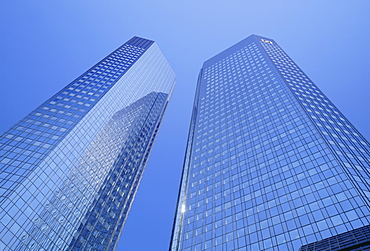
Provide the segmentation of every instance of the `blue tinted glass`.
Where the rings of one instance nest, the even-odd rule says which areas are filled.
[[[0,250],[114,250],[130,209],[142,176],[162,118],[172,92],[175,79],[174,73],[156,44],[150,40],[134,37],[83,74],[12,127],[0,137]]]
[[[240,42],[205,62],[199,76],[192,117],[171,249],[176,250],[297,250],[303,245],[345,232],[369,224],[369,156],[369,144],[340,112],[273,40],[253,35]]]

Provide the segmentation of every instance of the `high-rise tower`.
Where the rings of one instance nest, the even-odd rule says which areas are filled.
[[[0,250],[114,250],[136,193],[175,83],[175,75],[155,42],[138,37],[134,37],[68,85],[4,133],[0,138]]]
[[[171,246],[171,250],[280,250],[298,250],[303,244],[318,243],[302,247],[302,250],[324,250],[313,246],[327,245],[332,248],[346,245],[344,239],[356,234],[353,230],[366,231],[370,218],[370,162],[370,151],[368,142],[272,39],[252,35],[205,62],[199,76],[193,111]],[[352,240],[354,245],[362,245],[360,240]]]

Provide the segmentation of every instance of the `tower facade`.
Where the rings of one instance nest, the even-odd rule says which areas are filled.
[[[324,250],[314,248],[327,244],[329,239],[338,236],[352,236],[355,229],[365,229],[370,220],[369,202],[370,190],[370,150],[368,142],[272,39],[252,35],[205,62],[199,75],[190,128],[171,246],[171,250],[280,250],[297,250],[302,246],[302,250]]]
[[[134,37],[95,65],[13,126],[0,137],[0,250],[114,250],[126,220],[141,179],[165,111],[174,88],[175,74],[155,42],[138,37]]]

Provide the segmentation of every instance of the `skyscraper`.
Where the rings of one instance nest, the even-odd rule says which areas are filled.
[[[352,237],[352,246],[370,240],[370,236],[360,235],[367,231],[370,219],[369,203],[370,191],[370,150],[368,142],[277,44],[274,40],[252,35],[205,62],[199,75],[190,128],[171,246],[171,250],[269,250],[297,250],[302,246],[302,250],[338,250],[342,247],[349,247],[345,240]],[[355,239],[356,234],[362,238]]]
[[[155,42],[138,37],[134,37],[87,71],[17,123],[0,137],[0,250],[114,250],[122,230],[141,179],[175,83],[175,75]]]

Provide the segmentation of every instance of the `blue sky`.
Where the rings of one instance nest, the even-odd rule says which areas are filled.
[[[198,73],[204,61],[239,41],[252,34],[273,38],[333,102],[366,138],[370,140],[370,97],[370,51],[369,47],[370,33],[370,1],[313,0],[307,1],[253,1],[177,0],[147,1],[143,0],[129,1],[116,0],[44,1],[39,0],[29,1],[2,1],[0,12],[0,86],[0,132],[4,131],[40,104],[134,35],[140,36],[156,41],[177,74],[177,85],[150,160],[117,250],[167,250],[171,233],[195,87]]]

